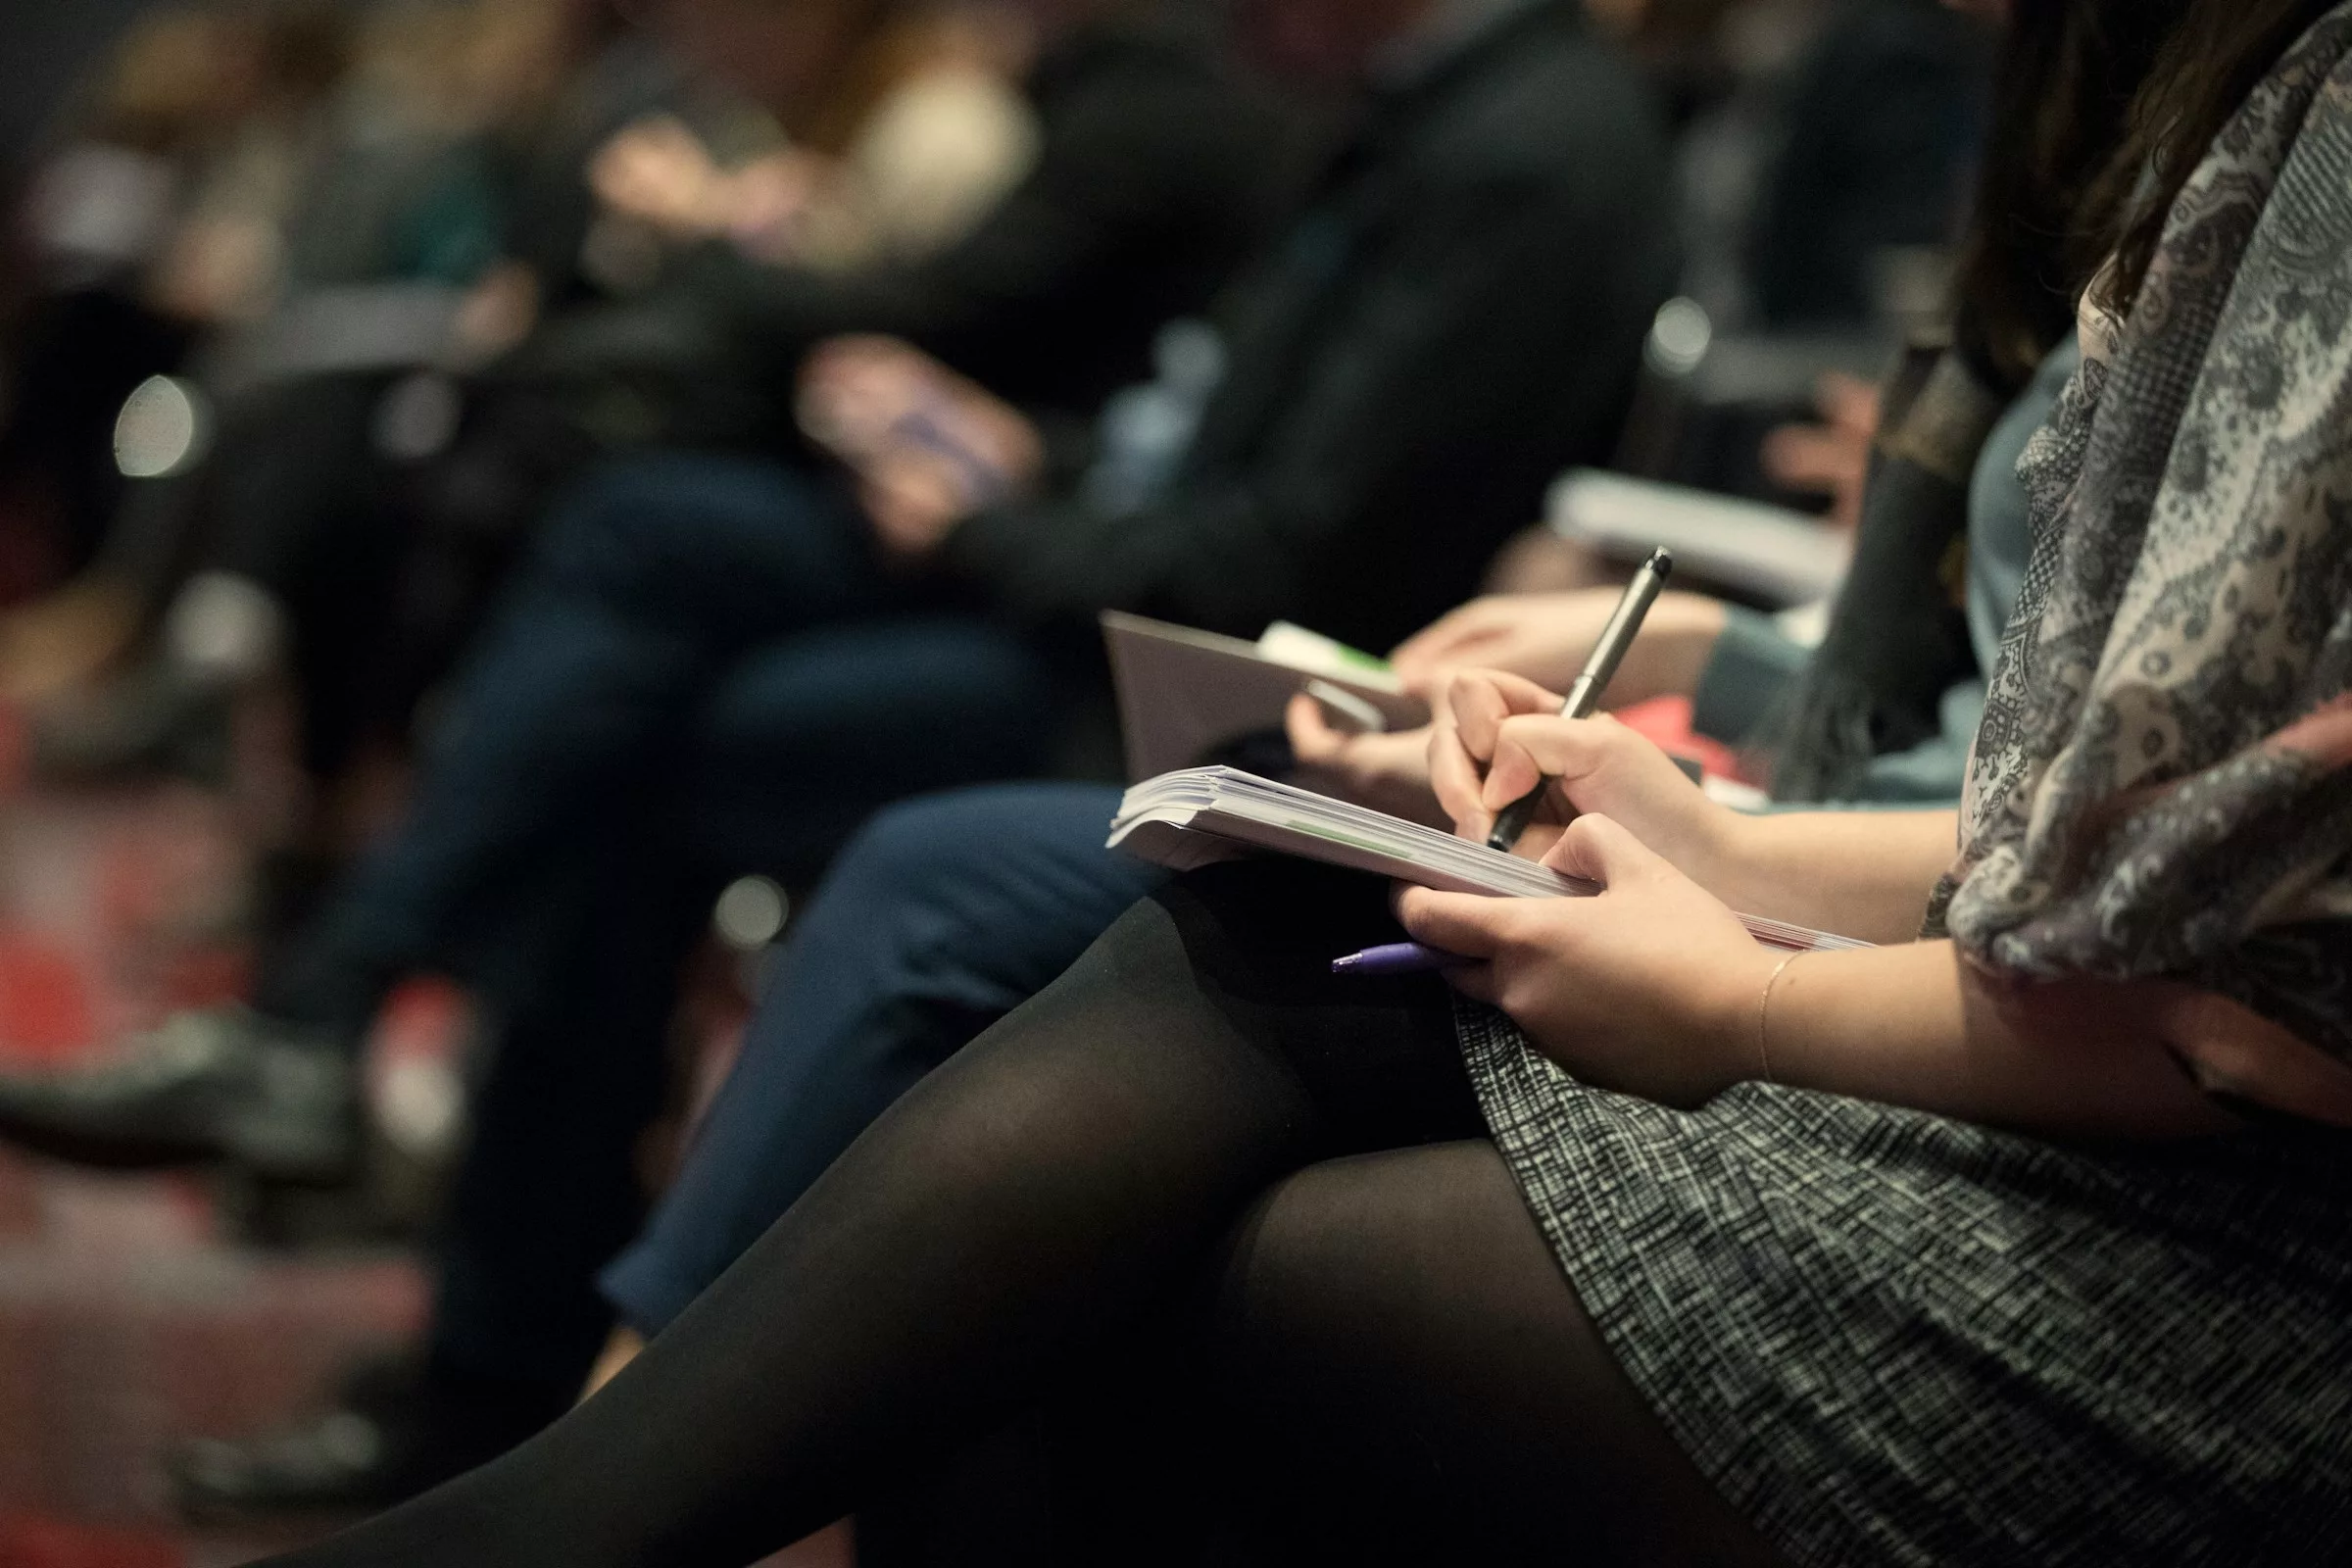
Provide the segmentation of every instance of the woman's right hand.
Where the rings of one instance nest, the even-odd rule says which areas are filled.
[[[1710,800],[1658,746],[1605,714],[1576,721],[1558,716],[1561,697],[1523,677],[1497,670],[1471,670],[1454,675],[1433,730],[1429,755],[1431,783],[1460,836],[1483,842],[1499,809],[1544,782],[1544,803],[1518,853],[1539,858],[1576,815],[1587,811],[1605,814],[1702,887],[1719,887],[1734,857],[1741,817]]]

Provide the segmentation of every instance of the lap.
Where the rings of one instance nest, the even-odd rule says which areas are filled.
[[[1360,1560],[1551,1560],[1573,1540],[1587,1561],[1637,1564],[1769,1563],[1774,1557],[1707,1485],[1617,1365],[1553,1258],[1498,1151],[1481,1139],[1360,1155],[1312,1165],[1272,1187],[1232,1236],[1206,1317],[1217,1398],[1235,1413],[1231,1429],[1258,1434],[1251,1470],[1280,1484],[1271,1510],[1307,1523],[1318,1556],[1355,1520],[1362,1535],[1329,1554]]]
[[[639,1242],[604,1276],[608,1294],[639,1329],[659,1329],[751,1244],[879,1113],[986,1026],[1052,981],[1164,873],[1102,846],[1118,791],[1104,786],[1032,784],[969,789],[911,801],[879,812],[842,851],[782,953],[732,1072],[711,1105],[693,1152]]]
[[[756,868],[798,879],[823,865],[879,802],[1023,775],[1039,767],[1052,742],[1057,709],[1053,677],[1024,639],[980,617],[939,614],[831,623],[758,649],[737,662],[699,712],[696,723],[692,821],[702,858],[729,872]],[[984,832],[1021,834],[1021,812],[996,811]],[[1104,805],[1088,828],[1098,853],[1111,808]],[[952,843],[971,830],[950,822],[938,836]],[[911,821],[890,835],[901,838],[928,830]]]
[[[1162,869],[1107,848],[1104,841],[1120,793],[1112,786],[1076,783],[1017,783],[965,789],[910,800],[880,811],[845,850],[819,900],[870,906],[888,924],[890,945],[907,966],[976,1004],[1007,1009],[1052,981],[1125,910],[1167,879]],[[961,984],[944,979],[949,968],[964,972]]]
[[[837,615],[886,607],[900,597],[881,570],[856,504],[836,482],[779,462],[671,452],[618,459],[592,471],[560,500],[530,563],[531,585],[651,618],[672,618],[711,642],[762,638]]]

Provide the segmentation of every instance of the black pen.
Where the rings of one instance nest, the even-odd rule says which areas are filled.
[[[1560,717],[1583,718],[1591,714],[1674,567],[1671,552],[1658,547],[1635,574],[1560,708]],[[1534,789],[1500,810],[1489,835],[1488,848],[1510,853],[1533,820],[1548,781],[1540,780]]]

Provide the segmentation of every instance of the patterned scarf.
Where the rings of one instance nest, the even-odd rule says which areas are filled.
[[[2283,1028],[2193,1049],[2191,1067],[2208,1086],[2279,1107],[2344,1120],[2335,1061],[2277,1059],[2318,1049],[2352,1064],[2352,2],[2307,31],[2253,93],[2182,190],[2127,321],[2084,307],[2084,367],[2019,466],[2031,494],[2034,551],[1992,682],[1961,809],[1961,857],[1937,890],[1927,925],[1990,971],[2026,979],[2173,977],[2224,995]],[[2276,1090],[2280,1083],[2311,1084],[2316,1065],[2328,1107]]]

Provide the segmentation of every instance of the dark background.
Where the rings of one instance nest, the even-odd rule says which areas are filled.
[[[73,81],[94,60],[112,34],[142,7],[146,0],[0,0],[0,184],[22,175],[27,156]]]

